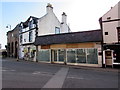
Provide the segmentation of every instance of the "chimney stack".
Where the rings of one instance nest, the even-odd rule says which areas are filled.
[[[67,19],[67,14],[66,16],[65,12],[63,12],[62,17],[62,23],[65,24],[68,22],[66,21]]]
[[[49,13],[53,12],[53,8],[51,4],[49,2],[46,7],[47,13]]]

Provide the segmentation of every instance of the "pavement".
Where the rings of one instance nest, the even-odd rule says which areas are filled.
[[[84,67],[80,66],[62,65],[57,64],[41,63],[34,62],[19,60],[21,61],[16,61],[16,59],[10,58],[6,58],[4,59],[0,59],[0,62],[2,62],[2,87],[5,88],[44,88],[42,89],[47,88],[118,88],[119,86],[119,76],[118,69],[114,68],[102,68]]]

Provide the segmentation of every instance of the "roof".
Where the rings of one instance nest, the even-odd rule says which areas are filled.
[[[20,22],[23,23],[24,28],[28,27],[28,23],[31,18],[35,21],[33,22],[36,23],[38,18],[33,16],[31,16],[27,19],[28,20],[24,22]]]
[[[114,9],[112,8],[114,8],[118,5],[120,5],[120,1],[112,7],[111,8],[111,9],[106,12],[102,17],[109,13],[110,12],[112,12],[110,11]]]
[[[40,36],[36,37],[34,44],[37,45],[44,45],[59,44],[64,44],[73,43],[77,43],[92,42],[101,42],[102,40],[102,31],[99,29],[97,30],[88,31],[78,32],[64,33],[60,34],[56,34],[50,35]]]

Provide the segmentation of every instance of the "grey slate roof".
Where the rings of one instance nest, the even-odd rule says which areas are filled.
[[[37,19],[39,18],[32,16],[31,16],[26,20],[28,21],[23,22],[22,21],[23,25],[24,28],[28,27],[28,23],[31,18],[33,18],[35,24],[36,22],[37,24]]]
[[[88,31],[78,32],[65,33],[59,34],[48,35],[40,36],[36,37],[34,44],[37,45],[46,45],[57,44],[61,44],[76,43],[91,42],[101,42],[102,40],[102,31],[99,29],[97,30]]]

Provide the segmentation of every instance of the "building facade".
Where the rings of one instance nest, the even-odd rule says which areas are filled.
[[[18,53],[19,41],[19,24],[12,30],[7,32],[7,54],[10,58],[11,57],[17,58],[18,57]]]
[[[118,2],[115,6],[111,8],[108,12],[101,17],[99,21],[100,21],[101,28],[102,32],[103,42],[102,44],[103,48],[103,64],[105,68],[107,66],[120,65],[120,28],[119,30],[120,26],[120,2]]]
[[[53,11],[53,8],[51,4],[48,4],[46,7],[46,13],[43,17],[39,18],[38,23],[38,36],[46,35],[53,34],[66,33],[70,31],[70,29],[68,25],[67,24],[67,16],[63,11],[62,17],[62,21],[60,22]]]
[[[102,35],[101,30],[94,30],[92,31],[77,32],[67,33],[58,34],[48,35],[40,36],[35,39],[35,44],[38,48],[37,57],[35,58],[39,61],[38,62],[57,63],[77,65],[88,66],[98,67],[102,67],[102,60],[101,49]]]
[[[19,58],[21,59],[30,60],[34,60],[35,58],[35,54],[36,48],[33,43],[34,43],[35,39],[35,38],[37,35],[38,25],[37,27],[38,18],[31,16],[26,20],[28,21],[22,22],[20,23],[19,38]]]
[[[46,13],[43,17],[39,18],[35,18],[37,17],[30,16],[26,22],[21,22],[20,26],[21,30],[20,28],[19,39],[20,46],[19,49],[19,58],[23,59],[28,60],[36,61],[36,49],[37,47],[33,44],[35,40],[36,37],[39,36],[54,34],[65,33],[66,31],[66,33],[70,31],[70,30],[66,22],[67,15],[64,12],[62,15],[62,20],[61,24],[60,22],[57,18],[53,11],[53,8],[51,4],[48,4],[46,7]]]

